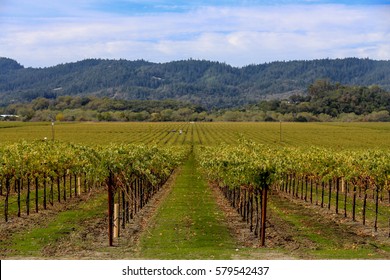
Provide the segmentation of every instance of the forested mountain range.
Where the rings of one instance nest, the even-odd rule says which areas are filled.
[[[307,92],[309,85],[320,79],[328,80],[333,83],[338,83],[346,85],[362,85],[366,86],[377,85],[386,90],[390,90],[390,61],[378,61],[367,59],[348,58],[344,59],[326,59],[302,61],[275,62],[243,67],[233,67],[224,63],[201,60],[194,60],[176,61],[165,63],[154,63],[141,60],[136,61],[120,60],[89,59],[73,63],[67,63],[45,68],[25,68],[14,60],[7,58],[0,58],[0,106],[5,106],[11,103],[18,103],[29,102],[39,97],[54,99],[60,96],[88,96],[107,97],[115,99],[132,100],[161,100],[172,99],[201,105],[206,108],[224,108],[239,107],[272,97],[284,97]]]

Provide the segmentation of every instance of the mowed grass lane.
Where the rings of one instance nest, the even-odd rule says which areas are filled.
[[[162,204],[152,221],[151,226],[144,234],[141,239],[140,247],[141,257],[148,259],[230,259],[235,252],[236,247],[236,243],[234,239],[230,234],[226,224],[224,214],[219,208],[212,195],[212,191],[196,168],[193,155],[192,155],[180,170],[170,194]]]

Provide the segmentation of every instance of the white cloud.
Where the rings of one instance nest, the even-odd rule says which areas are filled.
[[[287,6],[258,6],[249,8],[215,7],[203,7],[183,13],[170,13],[121,17],[106,14],[90,12],[83,17],[79,16],[61,18],[17,19],[8,18],[2,20],[0,32],[0,55],[14,58],[27,66],[46,66],[93,57],[111,58],[144,59],[159,62],[181,59],[194,58],[223,61],[238,66],[269,61],[282,60],[346,57],[368,57],[376,59],[390,59],[390,25],[388,20],[389,6],[299,5],[301,6],[285,5]]]

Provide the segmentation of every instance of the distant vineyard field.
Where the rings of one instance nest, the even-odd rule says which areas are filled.
[[[338,150],[351,149],[379,148],[386,149],[390,148],[390,123],[231,123],[227,122],[219,123],[114,123],[55,123],[54,127],[49,123],[0,122],[0,138],[2,144],[8,144],[24,140],[28,141],[44,139],[52,139],[54,131],[54,139],[63,142],[71,142],[86,145],[111,143],[173,145],[189,144],[200,145],[218,145],[222,143],[231,144],[237,144],[240,138],[244,138],[260,144],[289,146],[298,147],[316,146]]]

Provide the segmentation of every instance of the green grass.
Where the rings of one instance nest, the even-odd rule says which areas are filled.
[[[60,202],[58,202],[58,189],[57,182],[54,182],[53,187],[53,191],[51,195],[51,185],[49,182],[46,187],[46,205],[49,210],[54,204],[54,206],[64,201],[63,196],[63,181],[60,181]],[[15,191],[15,180],[11,180],[11,191],[9,195],[8,202],[8,215],[12,218],[17,216],[18,210],[18,195]],[[24,187],[20,193],[20,206],[21,216],[27,215],[27,184],[28,183],[24,182]],[[29,209],[31,214],[36,212],[36,195],[35,182],[32,182],[30,186]],[[41,182],[38,189],[38,211],[44,211],[44,190]],[[70,190],[67,180],[66,191],[66,200],[68,200],[75,196],[75,185],[72,186]],[[4,209],[5,197],[0,200],[0,209]],[[81,193],[85,192],[84,191],[84,187],[81,187]],[[0,221],[0,225],[2,223],[4,219]],[[72,177],[72,184],[74,184],[73,179]]]
[[[95,197],[91,198],[86,202],[80,202],[75,209],[63,211],[53,217],[48,221],[43,221],[44,225],[37,226],[28,231],[22,231],[13,235],[7,243],[11,244],[8,248],[11,252],[9,256],[36,257],[42,257],[42,250],[47,246],[54,244],[62,238],[66,237],[74,231],[81,231],[83,227],[83,222],[96,217],[104,215],[104,211],[107,207],[107,198],[105,193],[98,193]]]
[[[310,244],[310,246],[303,246],[295,252],[299,258],[308,259],[390,259],[390,247],[372,239],[358,236],[352,232],[346,225],[341,224],[337,224],[331,220],[319,219],[317,214],[313,214],[314,209],[308,209],[290,202],[285,199],[278,198],[275,194],[270,200],[269,205],[270,212],[282,219],[290,225],[294,240],[298,243],[303,244]]]
[[[192,155],[182,168],[178,176],[171,192],[167,198],[162,204],[153,222],[152,228],[147,231],[142,238],[141,243],[142,258],[153,259],[230,259],[236,248],[235,240],[231,236],[224,220],[224,215],[218,207],[212,195],[211,191],[196,169],[193,156]]]
[[[384,189],[383,194],[384,201],[379,202],[378,211],[378,216],[377,225],[379,229],[387,229],[389,225],[390,209],[388,201],[388,191]],[[347,196],[346,205],[345,204],[345,192],[342,191],[340,186],[338,206],[338,211],[339,215],[344,215],[344,209],[345,205],[348,218],[352,219],[353,205],[353,192],[350,190]],[[375,200],[372,195],[372,190],[367,193],[366,210],[366,225],[374,229],[375,213]],[[355,206],[355,220],[362,224],[363,218],[363,201],[364,199],[363,190],[359,198],[358,190],[357,192]],[[318,185],[318,191],[316,197],[315,186],[313,183],[313,189],[312,204],[315,205],[318,201],[318,208],[321,204],[322,195],[321,185]],[[336,213],[336,186],[332,186],[330,209],[332,213]],[[329,188],[327,185],[324,192],[323,208],[329,208]],[[301,199],[301,197],[305,195],[305,188],[302,195],[302,191],[301,184],[298,189],[298,198],[294,197],[294,199]],[[308,186],[307,195],[307,203],[310,203],[310,186]],[[354,187],[350,186],[351,189]]]

